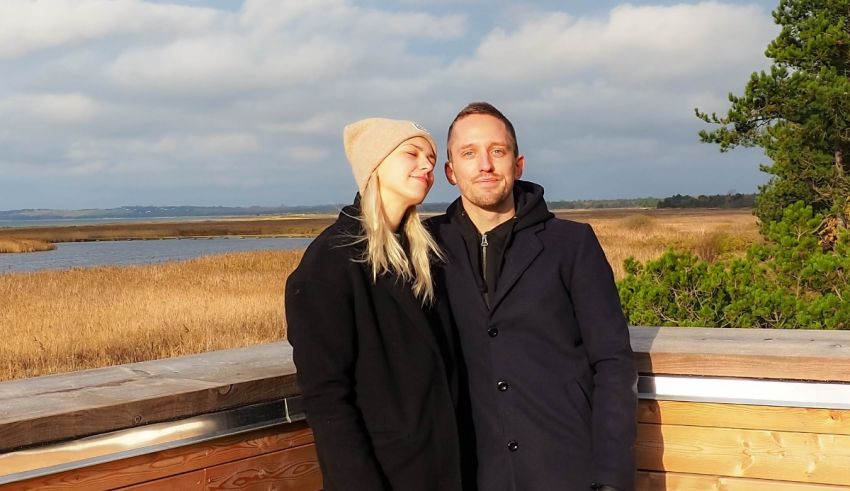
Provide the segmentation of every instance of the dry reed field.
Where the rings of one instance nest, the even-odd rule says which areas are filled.
[[[285,280],[301,258],[300,250],[225,254],[186,261],[142,266],[79,268],[69,270],[0,274],[0,331],[6,339],[0,346],[0,380],[28,377],[269,342],[284,339],[283,292]],[[755,218],[747,211],[598,210],[558,212],[559,216],[592,224],[619,280],[623,274],[622,260],[631,255],[641,260],[656,258],[668,248],[688,249],[707,259],[720,259],[742,254],[748,245],[759,240]]]
[[[275,251],[271,252],[236,253],[200,258],[194,260],[142,266],[79,268],[69,270],[0,274],[0,296],[3,306],[0,310],[0,328],[5,340],[0,346],[0,380],[28,377],[263,343],[284,338],[283,293],[285,279],[301,259],[301,251]]]
[[[100,225],[4,228],[0,230],[0,239],[26,239],[53,242],[65,242],[111,240],[177,238],[225,236],[292,236],[307,237],[316,235],[333,221],[336,216],[313,216],[299,217],[288,216],[277,218],[251,218],[187,221],[181,222],[115,223]]]
[[[708,261],[727,259],[744,254],[749,246],[762,241],[758,231],[757,220],[749,209],[740,210],[648,209],[644,210],[612,210],[564,211],[556,213],[560,217],[590,223],[595,231],[618,280],[624,276],[623,262],[630,256],[642,261],[656,258],[669,249],[688,250]]]
[[[54,244],[46,241],[26,239],[8,239],[0,237],[0,253],[15,253],[32,252],[52,250],[56,248]]]

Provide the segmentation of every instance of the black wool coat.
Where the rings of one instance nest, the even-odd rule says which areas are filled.
[[[457,380],[448,328],[451,318],[446,308],[423,309],[406,282],[383,274],[374,285],[368,265],[354,261],[362,253],[362,244],[353,244],[361,231],[356,205],[344,208],[337,221],[314,240],[286,284],[285,305],[289,341],[293,346],[297,377],[308,422],[313,429],[325,490],[462,490],[456,410]]]
[[[610,268],[590,225],[547,217],[515,231],[505,252],[502,271],[488,309],[476,283],[477,265],[471,264],[457,212],[458,200],[446,214],[429,220],[428,224],[447,254],[445,277],[449,299],[459,334],[468,377],[478,461],[478,486],[482,490],[586,491],[593,482],[615,486],[626,491],[634,488],[634,454],[637,375],[627,329]],[[537,202],[536,206],[545,206],[540,186],[520,181],[514,192],[534,193],[523,200]]]

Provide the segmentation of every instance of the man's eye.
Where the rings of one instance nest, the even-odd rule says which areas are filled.
[[[461,153],[461,156],[465,158],[469,158],[473,156],[473,152],[471,151],[465,151]]]
[[[505,155],[505,151],[502,149],[494,149],[492,153],[496,156],[498,156],[500,157]]]

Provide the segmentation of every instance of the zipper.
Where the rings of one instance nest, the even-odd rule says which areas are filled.
[[[489,309],[489,289],[487,279],[487,248],[489,245],[487,237],[487,233],[483,233],[481,237],[481,251],[482,273],[485,284],[484,300]]]

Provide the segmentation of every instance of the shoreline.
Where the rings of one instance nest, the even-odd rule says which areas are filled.
[[[0,240],[34,240],[52,243],[139,240],[196,239],[241,237],[248,238],[309,238],[317,235],[334,221],[334,218],[318,215],[309,217],[302,216],[279,218],[222,219],[218,220],[159,222],[116,223],[89,225],[74,225],[31,227],[17,227],[0,229]]]
[[[244,234],[223,234],[221,235],[176,236],[137,237],[97,238],[73,240],[52,243],[104,242],[117,241],[145,241],[168,240],[197,240],[220,239],[244,239],[251,238],[255,239],[272,238],[314,238],[315,234],[260,234],[256,235]]]
[[[84,239],[63,241],[46,241],[42,242],[53,246],[49,247],[15,250],[7,250],[2,247],[4,240],[0,236],[0,255],[5,254],[25,254],[41,252],[48,252],[56,250],[60,244],[82,243],[93,242],[117,242],[140,241],[183,240],[200,240],[223,239],[232,239],[236,240],[245,239],[305,239],[314,238],[316,234],[294,234],[272,235],[253,235],[241,234],[237,235],[227,234],[228,235],[190,236],[172,236],[150,237],[103,238]]]

